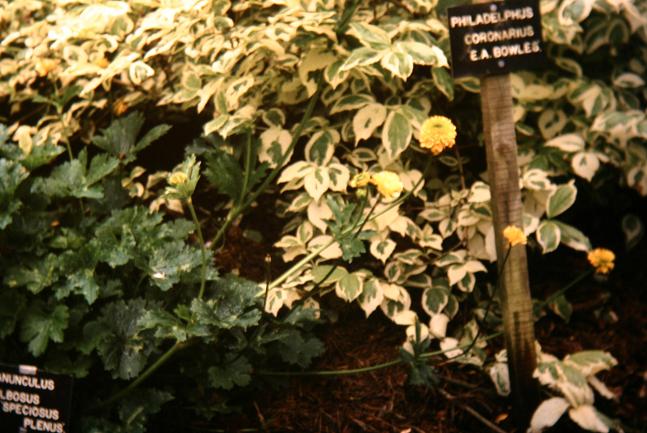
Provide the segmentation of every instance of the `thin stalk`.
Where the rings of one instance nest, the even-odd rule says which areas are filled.
[[[104,402],[99,405],[99,407],[107,406],[129,394],[158,369],[180,349],[185,343],[177,342],[169,349],[149,367],[125,388],[114,394]]]
[[[263,376],[324,376],[341,376],[366,373],[394,366],[404,362],[401,358],[397,358],[390,361],[361,368],[337,370],[322,370],[295,372],[285,371],[274,371],[260,370],[255,372],[256,375]],[[460,345],[455,348],[434,351],[421,354],[419,358],[425,359],[440,355],[453,350],[466,348],[469,344],[466,344],[461,346]],[[501,332],[497,332],[484,337],[483,340],[486,341],[497,337],[501,335]]]
[[[212,240],[212,245],[216,246],[224,235],[229,225],[253,203],[267,188],[277,177],[297,143],[306,124],[311,117],[323,89],[323,75],[320,75],[317,82],[317,89],[309,101],[303,116],[293,134],[291,143],[275,167],[265,179],[262,184],[238,205],[231,208],[222,225]]]
[[[194,207],[190,197],[186,201],[188,207],[194,224],[196,228],[197,236],[200,244],[201,250],[201,274],[200,287],[198,295],[198,300],[203,298],[206,285],[207,269],[207,250],[206,246],[199,221]]]
[[[538,305],[542,308],[549,304],[563,294],[568,290],[589,276],[594,272],[594,269],[591,269],[584,272],[567,284],[567,285],[548,296],[545,300]]]
[[[251,131],[248,130],[246,134],[245,149],[244,175],[242,188],[241,193],[239,199],[241,203],[242,201],[248,191],[252,168],[252,163],[253,159],[252,154],[252,140]]]

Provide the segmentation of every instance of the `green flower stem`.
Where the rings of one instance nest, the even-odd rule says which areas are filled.
[[[249,188],[250,177],[251,175],[253,158],[252,147],[252,137],[251,132],[249,129],[246,133],[245,147],[245,151],[244,174],[243,183],[239,200],[241,202],[247,193]]]
[[[353,369],[333,370],[321,370],[297,372],[283,371],[273,371],[259,370],[254,373],[261,376],[333,376],[341,376],[366,373],[394,366],[404,362],[401,358],[398,358],[393,360],[382,363],[360,368]],[[469,343],[449,349],[427,352],[420,355],[421,360],[434,357],[456,349],[462,349],[468,347],[470,343]],[[484,337],[483,338],[484,342],[502,335],[502,332],[497,332]]]
[[[200,245],[201,249],[201,274],[200,287],[198,295],[198,299],[202,299],[205,289],[206,285],[207,271],[207,250],[206,246],[199,221],[194,207],[190,196],[186,201],[188,207],[194,224],[196,228],[196,231]]]
[[[99,407],[108,406],[129,394],[157,370],[180,349],[184,347],[187,344],[183,342],[177,342],[170,348],[159,358],[132,382],[128,386],[114,394],[105,401],[100,404]]]
[[[327,243],[321,246],[310,253],[274,280],[268,285],[268,291],[278,286],[284,282],[306,264],[332,245],[337,241],[333,239]]]
[[[594,272],[594,269],[591,269],[584,272],[567,284],[567,285],[548,296],[546,299],[539,304],[540,308],[543,308],[562,295],[568,290],[589,276]]]
[[[217,246],[231,223],[248,208],[253,204],[256,199],[261,195],[276,178],[287,161],[298,141],[306,124],[311,118],[315,106],[318,101],[323,89],[323,75],[320,74],[317,83],[317,90],[310,99],[302,118],[294,132],[291,143],[275,167],[265,179],[262,184],[238,205],[234,205],[230,210],[225,219],[221,227],[211,241],[213,247]]]

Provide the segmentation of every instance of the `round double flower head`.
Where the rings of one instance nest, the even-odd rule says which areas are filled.
[[[503,237],[507,240],[511,247],[518,245],[527,245],[527,238],[522,229],[518,227],[513,225],[508,225],[503,231]]]
[[[451,120],[444,116],[435,115],[424,121],[421,127],[420,134],[420,141],[421,147],[428,149],[435,155],[440,154],[444,149],[453,147],[456,141],[457,132],[455,126]]]
[[[608,274],[614,267],[615,254],[610,250],[603,248],[597,248],[590,251],[587,256],[589,262],[595,269],[596,273],[601,274]]]
[[[371,175],[371,183],[375,185],[378,191],[385,199],[389,200],[398,198],[403,189],[403,184],[398,174],[390,171],[382,171]]]

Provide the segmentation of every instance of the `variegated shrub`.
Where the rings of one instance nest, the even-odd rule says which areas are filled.
[[[286,223],[276,246],[290,269],[270,284],[265,309],[275,315],[299,302],[317,310],[319,295],[333,291],[344,300],[357,303],[367,316],[379,309],[395,323],[406,327],[410,341],[417,322],[424,336],[450,349],[479,335],[477,319],[454,323],[463,301],[474,296],[480,306],[472,313],[480,319],[492,290],[485,276],[496,258],[489,187],[481,166],[473,160],[479,153],[478,79],[453,80],[450,73],[445,1],[431,0],[372,2],[365,0],[132,0],[126,1],[0,0],[0,97],[10,103],[10,133],[26,155],[46,142],[68,145],[76,138],[89,139],[107,113],[119,117],[129,110],[154,108],[165,114],[205,118],[201,132],[250,179],[250,148],[259,165],[278,174],[267,186],[277,196],[277,212]],[[541,0],[548,60],[545,69],[511,74],[520,155],[519,175],[524,207],[524,233],[534,239],[533,246],[548,254],[562,245],[585,252],[593,248],[584,233],[558,219],[577,199],[576,179],[592,182],[603,166],[617,171],[616,180],[647,196],[647,126],[644,78],[647,65],[647,2],[636,0]],[[432,114],[448,116],[458,127],[458,145],[435,157],[419,144],[421,124]],[[353,189],[348,182],[359,173],[396,172],[406,192],[399,199],[385,200],[373,187]],[[486,357],[479,340],[461,360],[482,365]],[[148,197],[155,195],[134,179],[144,175],[140,166],[123,183]],[[230,195],[222,185],[239,217],[247,197]],[[236,194],[249,193],[254,185],[244,185]],[[248,139],[254,143],[246,151],[240,150]],[[563,299],[554,308],[562,314]]]

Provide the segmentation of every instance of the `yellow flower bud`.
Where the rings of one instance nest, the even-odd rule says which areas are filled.
[[[615,254],[611,251],[607,249],[603,248],[597,248],[589,252],[587,256],[588,260],[595,269],[596,273],[603,274],[608,274],[614,267]]]
[[[187,175],[183,172],[177,171],[179,172],[173,172],[169,177],[168,183],[174,186],[181,185],[187,182],[189,180],[188,179]]]
[[[523,245],[527,245],[527,240],[526,236],[523,231],[523,230],[518,227],[513,225],[508,225],[503,231],[503,235],[510,245],[510,246]]]
[[[398,174],[388,171],[384,171],[373,174],[371,177],[371,183],[377,187],[378,191],[384,198],[388,200],[398,198],[403,189],[403,185]]]
[[[368,185],[371,181],[371,177],[370,173],[363,172],[356,175],[350,180],[349,185],[350,187],[355,188],[362,188]]]
[[[423,122],[420,132],[420,143],[423,148],[430,149],[433,155],[438,155],[446,148],[450,148],[454,146],[457,134],[455,126],[450,119],[444,116],[432,116]]]

